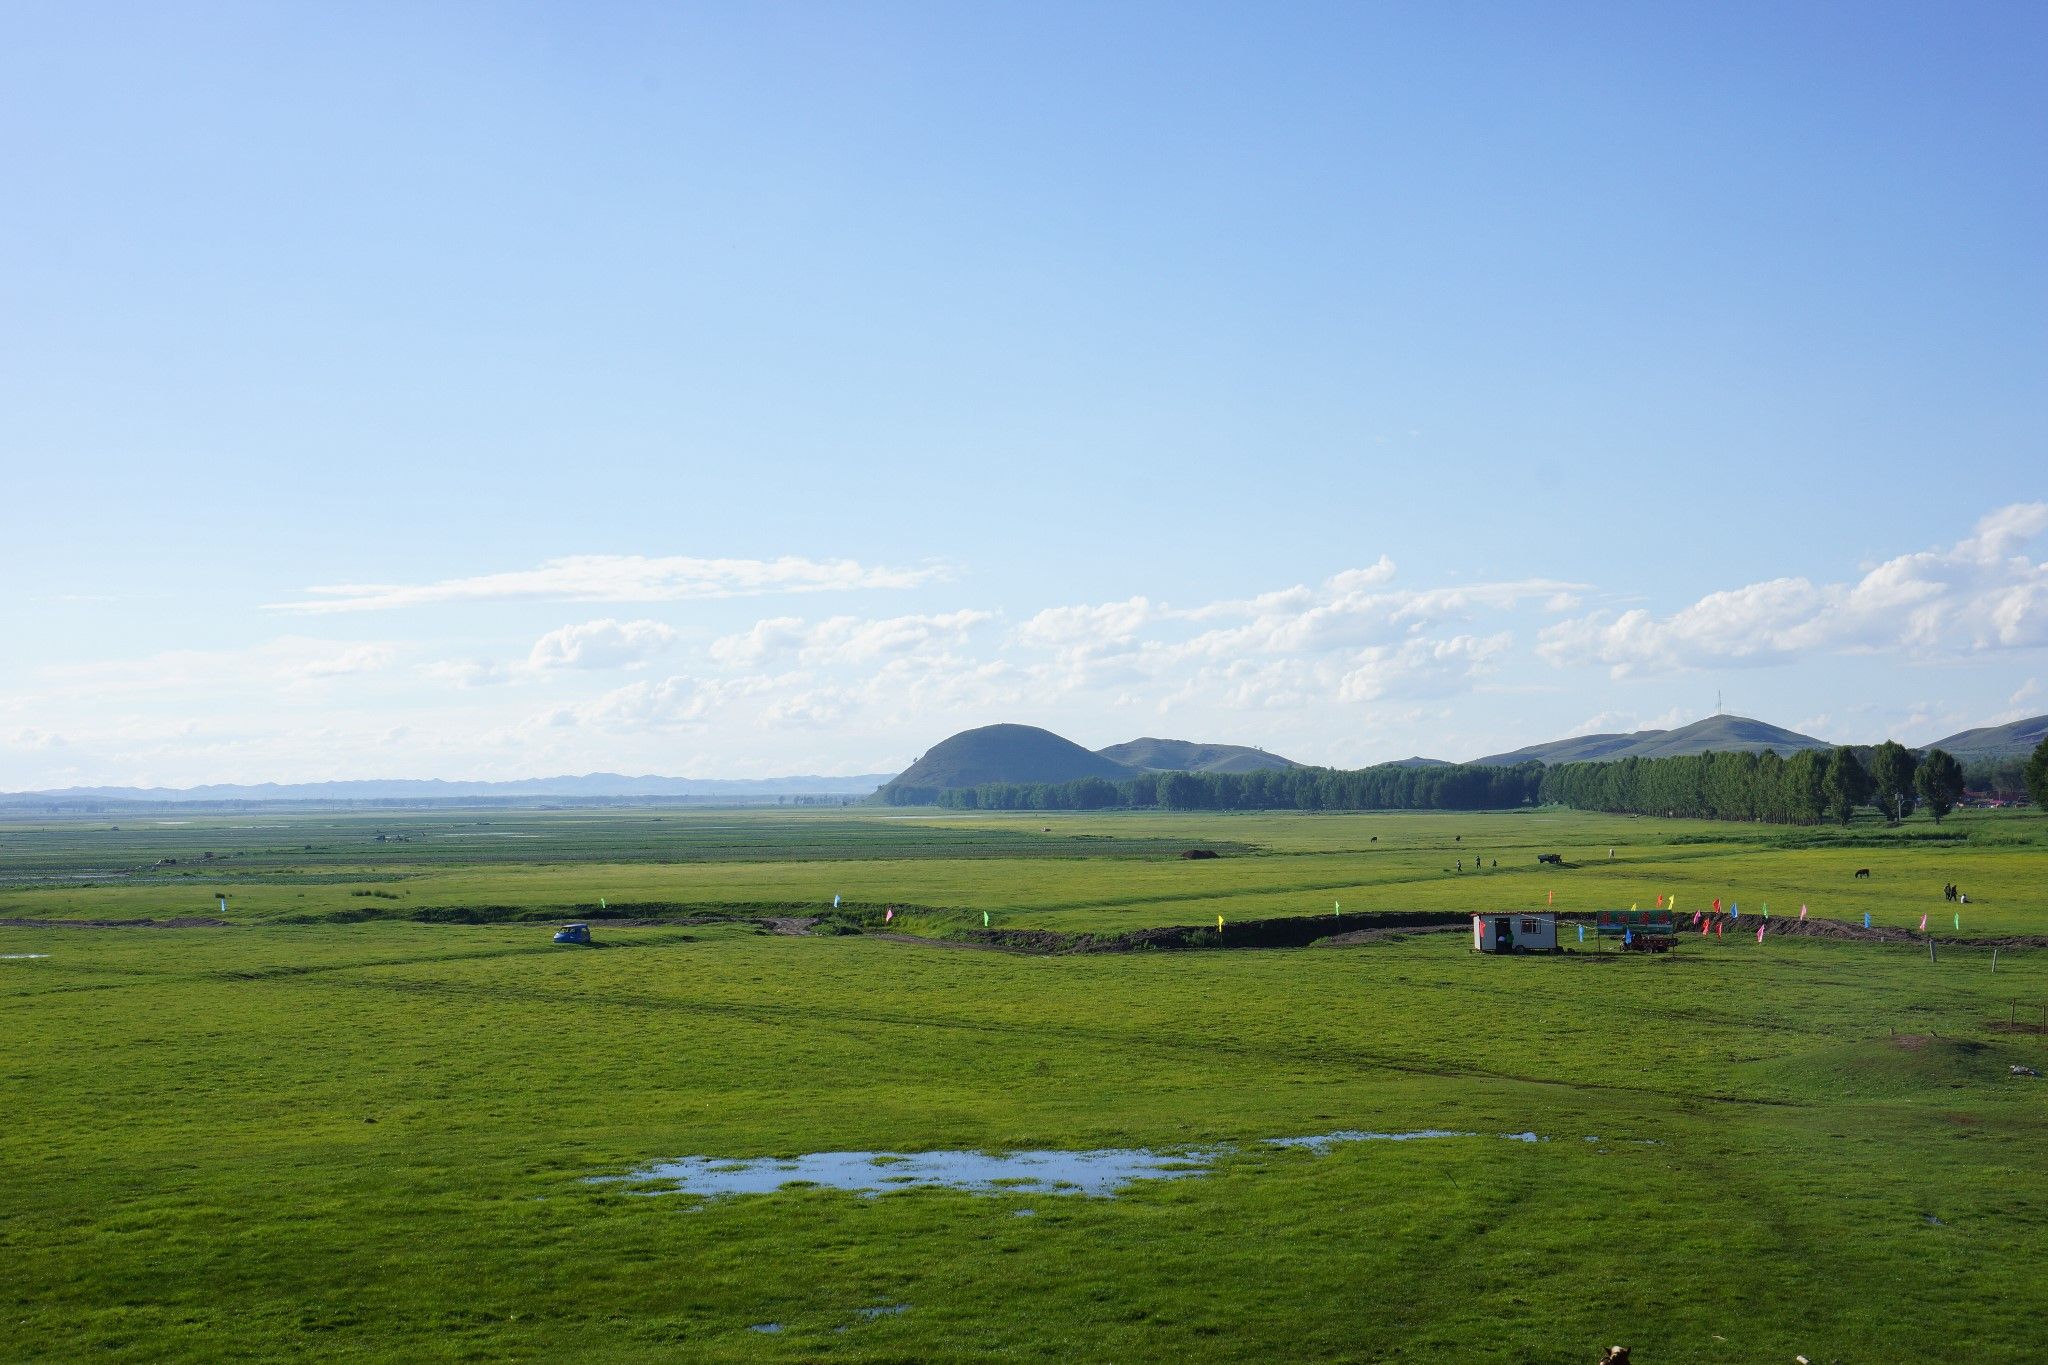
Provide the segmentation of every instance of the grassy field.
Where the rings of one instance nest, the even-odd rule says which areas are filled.
[[[2009,1067],[2048,1069],[2048,949],[1977,947],[1972,934],[2048,934],[2046,820],[2012,815],[1820,833],[1539,813],[1482,816],[1146,815],[900,819],[897,813],[646,812],[23,824],[0,831],[0,918],[66,920],[209,915],[224,890],[230,924],[185,930],[0,927],[0,974],[6,1038],[0,1354],[16,1360],[349,1357],[412,1359],[1419,1359],[1587,1362],[1614,1341],[1640,1361],[2040,1359],[2048,1350],[2037,1249],[2048,1210],[2048,1091]],[[1478,958],[1458,933],[1410,935],[1363,947],[1038,957],[852,937],[789,937],[734,923],[600,929],[598,949],[553,948],[537,918],[639,903],[653,920],[721,909],[906,904],[905,924],[1105,929],[1344,910],[1624,906],[1660,892],[1839,917],[1949,928],[1937,962],[1918,944],[1691,938],[1669,957]],[[668,1158],[1105,1147],[1216,1154],[1208,1173],[1138,1184],[1117,1197],[917,1190],[872,1197],[812,1188],[705,1201],[591,1181]],[[1266,1139],[1426,1128],[1474,1136],[1292,1149]],[[412,916],[448,906],[499,907],[508,923],[420,923]],[[1938,888],[1951,880],[1973,895],[1958,937]],[[1539,874],[1539,850],[1573,865]]]

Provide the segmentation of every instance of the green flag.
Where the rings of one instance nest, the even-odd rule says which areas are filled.
[[[985,928],[989,927],[990,921],[989,911],[984,910],[983,915]]]

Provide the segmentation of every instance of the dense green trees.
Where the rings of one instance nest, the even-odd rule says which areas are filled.
[[[1669,758],[1570,763],[1547,768],[1533,761],[1511,767],[1382,765],[1357,771],[1305,767],[1240,773],[1149,772],[1121,781],[1090,778],[1060,784],[992,783],[958,790],[891,791],[894,800],[964,809],[1017,810],[1083,810],[1148,808],[1175,810],[1469,810],[1510,808],[1540,801],[1595,811],[1811,825],[1832,819],[1847,825],[1857,807],[1873,805],[1894,823],[1910,815],[1920,800],[1938,821],[1955,808],[1969,775],[1954,757],[1937,749],[1920,758],[1893,742],[1869,750],[1868,767],[1849,746],[1793,754],[1720,752]],[[2037,803],[2048,809],[2048,741],[2025,764],[2025,780]]]
[[[1827,812],[1845,826],[1849,823],[1855,807],[1868,801],[1872,786],[1871,781],[1852,749],[1841,745],[1830,755],[1823,781],[1823,788]]]
[[[2034,750],[2027,762],[2023,775],[2026,788],[2037,808],[2048,810],[2048,739],[2044,739]]]
[[[994,783],[933,793],[935,804],[960,809],[1082,810],[1120,808],[1157,808],[1175,810],[1358,810],[1381,809],[1462,810],[1510,808],[1536,801],[1542,779],[1542,765],[1531,762],[1510,767],[1382,765],[1357,771],[1307,767],[1239,773],[1156,772],[1117,782],[1092,778],[1058,784]]]
[[[1932,749],[1922,758],[1915,773],[1914,784],[1932,817],[1937,823],[1952,810],[1964,790],[1965,780],[1962,766],[1953,756],[1939,749]]]
[[[1910,815],[1915,805],[1914,776],[1916,761],[1912,752],[1893,740],[1886,740],[1875,748],[1867,768],[1870,781],[1869,801],[1894,825]]]

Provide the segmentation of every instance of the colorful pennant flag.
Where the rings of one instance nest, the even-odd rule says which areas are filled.
[[[1928,916],[1924,912],[1919,925],[1919,932],[1925,933],[1927,928],[1927,922]]]
[[[1660,893],[1655,896],[1655,907],[1661,909],[1664,905],[1664,896]]]
[[[885,907],[885,923],[893,922],[893,907]]]
[[[1757,941],[1760,945],[1763,941],[1767,927],[1767,923],[1760,923],[1758,927],[1757,936]]]
[[[1546,904],[1549,905],[1554,904],[1554,891],[1546,891]]]
[[[832,906],[835,910],[841,907],[841,898],[839,894],[835,893],[832,904]]]
[[[1871,917],[1869,912],[1864,912],[1863,917],[1863,926],[1867,931],[1871,926]]]
[[[1723,937],[1723,922],[1717,921],[1714,927],[1717,940]]]
[[[984,910],[983,915],[985,928],[989,927],[990,923],[990,916],[988,911]]]
[[[1577,927],[1577,936],[1578,942],[1583,943],[1585,937],[1583,923]]]
[[[1799,918],[1802,922],[1807,918],[1808,908],[1806,904],[1802,903],[1799,914]]]

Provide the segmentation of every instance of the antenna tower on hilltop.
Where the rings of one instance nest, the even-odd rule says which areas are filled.
[[[1717,688],[1715,715],[1723,714],[1722,694],[1721,690]]]

